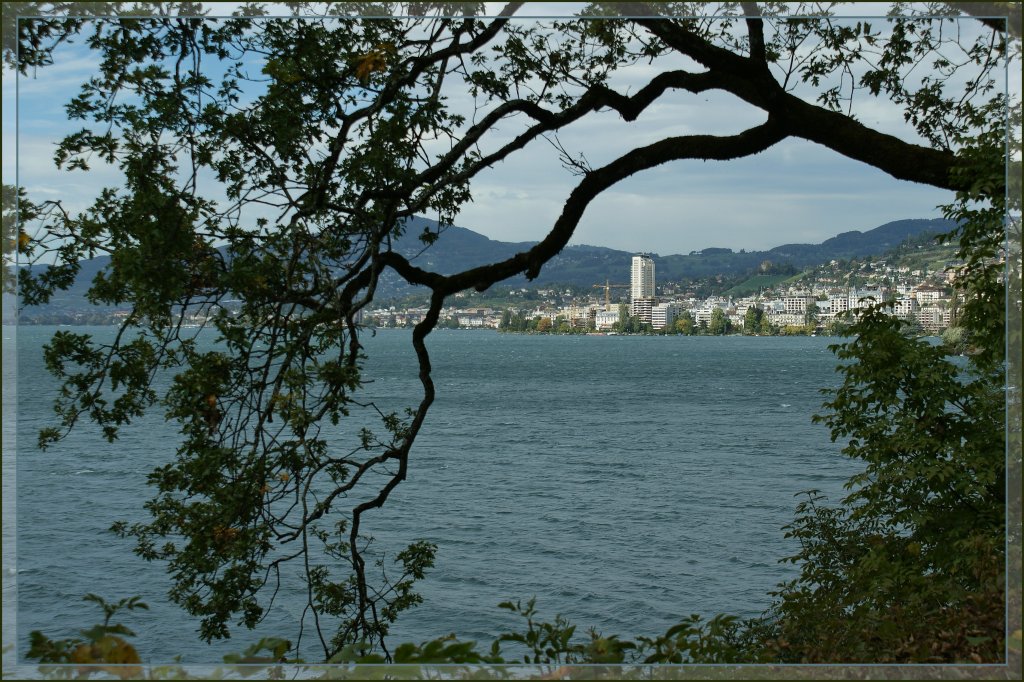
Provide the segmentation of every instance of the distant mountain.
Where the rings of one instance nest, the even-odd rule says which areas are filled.
[[[892,222],[864,232],[855,230],[842,233],[819,244],[787,244],[765,251],[735,252],[727,248],[709,248],[686,255],[651,255],[655,262],[657,281],[663,282],[723,274],[738,274],[754,270],[765,260],[802,268],[830,261],[882,254],[896,247],[908,238],[953,230],[954,222],[943,219],[907,219]],[[506,258],[533,246],[535,242],[510,243],[491,240],[466,228],[448,227],[441,234],[437,242],[413,262],[423,267],[429,266],[443,274],[449,274]],[[567,247],[544,266],[535,284],[555,283],[589,285],[609,280],[624,282],[628,279],[632,253],[603,247],[579,245]],[[425,228],[437,232],[437,222],[418,217],[408,225],[407,231],[398,241],[397,250],[409,257],[423,248],[417,237]],[[527,281],[521,276],[506,282],[517,286]]]
[[[735,252],[727,248],[709,248],[686,255],[651,255],[655,262],[657,281],[663,282],[715,275],[739,274],[753,270],[767,259],[778,265],[789,264],[802,268],[830,261],[885,253],[909,238],[950,231],[954,223],[943,219],[906,219],[892,222],[867,231],[846,231],[819,244],[786,244],[767,251]],[[434,244],[427,248],[418,237],[425,229],[438,234],[438,222],[426,218],[416,217],[406,222],[404,234],[394,242],[393,248],[421,268],[449,274],[508,258],[533,246],[537,242],[505,242],[493,240],[466,228],[455,226],[445,227]],[[610,280],[624,282],[628,279],[632,253],[603,247],[576,245],[567,247],[544,266],[535,284],[570,284],[586,286]],[[75,285],[67,291],[56,293],[50,304],[35,310],[98,310],[85,299],[85,293],[94,275],[109,265],[109,257],[103,256],[83,262],[81,272]],[[381,280],[379,299],[409,293],[412,289],[393,272],[387,271]],[[502,283],[513,286],[524,286],[527,281],[522,275]]]

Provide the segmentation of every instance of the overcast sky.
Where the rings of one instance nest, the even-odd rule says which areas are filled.
[[[883,173],[808,142],[788,140],[755,157],[726,162],[678,161],[634,176],[613,187],[588,207],[571,243],[605,246],[630,251],[648,251],[664,255],[711,247],[764,249],[790,242],[819,242],[847,230],[866,230],[897,219],[940,217],[936,205],[952,200],[949,192],[896,180]],[[35,76],[14,78],[6,71],[3,82],[3,176],[10,183],[17,167],[19,182],[36,199],[59,198],[80,209],[96,189],[117,182],[117,174],[97,163],[91,173],[57,173],[53,167],[53,150],[61,135],[81,126],[67,123],[63,106],[95,68],[96,58],[77,49],[59,52],[55,65],[41,69]],[[465,207],[455,223],[504,242],[541,240],[557,217],[565,199],[578,180],[559,165],[555,150],[541,140],[478,178],[472,186],[474,201]],[[560,135],[559,140],[571,151],[584,153],[593,166],[600,166],[627,150],[665,136],[690,133],[733,134],[764,121],[763,114],[725,94],[686,95],[677,93],[665,98],[629,125],[611,113],[594,116]],[[869,104],[860,113],[863,122],[906,137],[899,111]],[[564,14],[581,4],[562,3],[526,8],[522,16]],[[650,75],[638,72],[623,75],[622,86],[641,85]],[[863,4],[850,11],[864,15],[881,13],[879,5]],[[1020,92],[1018,73],[1009,88]],[[19,110],[17,136],[14,124],[17,106]]]

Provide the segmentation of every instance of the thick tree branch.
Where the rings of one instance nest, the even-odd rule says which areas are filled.
[[[447,277],[416,268],[400,255],[392,252],[381,254],[381,260],[411,283],[430,286],[436,294],[448,295],[470,288],[482,291],[502,280],[524,272],[529,279],[537,278],[543,265],[565,247],[589,203],[604,191],[618,182],[636,173],[671,161],[684,159],[727,160],[748,156],[761,152],[785,138],[786,134],[777,121],[770,119],[765,123],[737,135],[725,137],[701,135],[668,138],[631,151],[603,167],[588,173],[570,195],[565,204],[562,213],[545,239],[530,249],[501,262],[475,268]]]
[[[816,142],[850,158],[870,164],[897,178],[948,189],[960,189],[949,173],[957,160],[954,153],[907,142],[865,126],[848,116],[808,103],[783,89],[768,72],[752,61],[706,43],[701,47],[701,39],[673,22],[666,20],[636,19],[636,23],[645,27],[672,47],[691,56],[701,55],[703,63],[722,74],[720,81],[721,88],[762,109],[785,126],[788,134]]]
[[[764,23],[759,9],[756,2],[743,1],[741,5],[746,16],[745,20],[747,27],[750,46],[750,56],[751,60],[763,65],[767,69],[764,29]]]
[[[1022,4],[1018,2],[952,2],[948,5],[953,9],[976,19],[987,26],[998,31],[1007,31],[1014,37],[1018,39],[1022,38]]]
[[[795,96],[787,94],[781,111],[773,111],[781,116],[790,135],[819,143],[849,158],[869,164],[896,178],[954,190],[963,189],[950,172],[958,161],[954,152],[909,143],[866,126],[847,116],[810,104]]]

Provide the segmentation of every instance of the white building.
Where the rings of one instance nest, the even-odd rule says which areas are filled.
[[[879,303],[883,301],[884,293],[877,289],[859,290],[849,289],[844,293],[837,295],[834,294],[829,297],[830,311],[833,315]]]
[[[674,325],[676,319],[683,309],[681,305],[675,302],[666,302],[653,306],[651,313],[651,324],[654,329],[662,329]]]
[[[745,314],[750,307],[759,307],[759,300],[754,297],[745,297],[736,301],[735,306],[736,314],[741,315]]]
[[[808,304],[815,301],[814,296],[804,293],[783,298],[783,304],[786,312],[793,314],[805,314]]]
[[[632,300],[647,298],[653,298],[655,294],[655,265],[652,258],[646,254],[639,254],[632,257],[630,291]]]
[[[631,303],[630,310],[630,315],[639,319],[641,323],[648,324],[652,324],[652,315],[655,299],[652,297],[645,297],[641,298],[634,298]]]
[[[905,319],[919,310],[919,306],[916,297],[912,296],[902,296],[896,299],[894,303],[893,313],[897,318]]]
[[[486,321],[484,317],[479,315],[461,315],[457,317],[459,325],[463,327],[481,327],[485,326]]]
[[[792,313],[791,312],[774,312],[769,315],[769,319],[772,324],[780,327],[791,326],[802,326],[805,322],[805,313]]]
[[[721,302],[710,299],[697,308],[690,311],[696,325],[706,325],[710,323],[714,310],[719,309],[725,310],[725,304]]]
[[[619,311],[617,308],[610,311],[599,310],[596,312],[595,323],[595,328],[598,330],[609,330],[613,328],[615,324],[619,322]]]
[[[912,293],[916,298],[920,306],[927,306],[935,303],[944,297],[944,292],[936,287],[927,285],[923,285],[916,288]]]

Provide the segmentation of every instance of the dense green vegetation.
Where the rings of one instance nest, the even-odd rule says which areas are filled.
[[[1009,663],[1008,675],[1019,674],[1019,632],[1006,638],[1007,560],[1019,572],[1019,527],[1013,556],[1006,556],[1006,432],[1019,433],[1019,396],[1012,396],[1008,430],[1006,385],[1019,379],[1019,358],[1006,356],[1006,272],[1019,293],[1019,250],[1003,264],[1006,221],[1019,244],[1019,159],[1009,164],[1015,184],[1007,191],[1006,136],[1019,151],[1019,102],[1009,129],[996,78],[1019,51],[1019,25],[1008,43],[1000,21],[972,20],[973,32],[939,32],[935,7],[872,24],[774,15],[777,8],[746,3],[742,20],[734,7],[698,8],[699,18],[655,18],[664,6],[641,6],[637,17],[520,24],[507,21],[516,4],[495,20],[452,19],[439,4],[406,8],[421,31],[413,33],[404,18],[254,21],[243,12],[224,20],[147,14],[153,7],[105,8],[101,18],[36,18],[18,25],[19,50],[4,56],[24,72],[49,65],[55,45],[85,35],[100,64],[67,109],[85,128],[57,144],[56,162],[70,172],[109,163],[123,172],[124,186],[99,191],[91,206],[74,213],[57,200],[21,205],[26,220],[5,236],[5,253],[55,261],[46,271],[18,273],[25,302],[44,303],[73,283],[83,260],[104,252],[110,261],[90,282],[91,301],[131,308],[116,341],[104,346],[85,334],[60,331],[44,351],[49,370],[64,383],[57,404],[58,424],[40,432],[42,447],[59,439],[80,420],[93,420],[109,440],[157,403],[180,427],[181,441],[169,462],[152,472],[148,520],[113,527],[142,557],[168,566],[171,599],[201,621],[200,638],[223,638],[263,617],[274,571],[292,569],[309,586],[306,604],[325,662],[733,663]],[[621,180],[674,160],[728,160],[756,154],[789,137],[800,137],[904,179],[952,190],[957,200],[944,210],[965,267],[957,285],[964,299],[956,347],[918,341],[893,317],[868,309],[835,347],[842,379],[817,416],[863,465],[843,500],[826,501],[810,491],[786,532],[799,540],[799,577],[779,587],[761,618],[691,616],[659,636],[576,635],[565,620],[538,621],[533,603],[502,605],[526,619],[526,631],[504,635],[487,650],[448,638],[390,646],[389,626],[420,599],[413,587],[433,565],[434,546],[413,540],[388,576],[377,573],[362,514],[383,505],[403,480],[413,445],[436,395],[425,341],[450,297],[521,275],[533,280],[566,246],[589,203]],[[392,247],[411,216],[433,211],[447,225],[471,197],[470,180],[521,148],[606,108],[632,122],[669,90],[730,92],[766,121],[736,136],[669,135],[596,168],[566,155],[579,181],[543,241],[503,260],[451,274],[417,266]],[[337,454],[320,428],[343,423],[361,404],[363,346],[357,315],[374,301],[382,272],[430,290],[429,309],[412,334],[423,398],[405,414],[377,414],[379,427],[361,431],[350,452]],[[104,609],[104,623],[68,641],[32,634],[32,656],[44,663],[134,663],[138,657],[113,615],[141,605],[135,598],[113,603],[90,597]],[[848,115],[843,74],[858,73],[858,96],[875,97],[904,115],[911,142],[876,131]],[[173,321],[182,304],[206,309],[222,348],[201,353]],[[292,660],[284,632],[231,660]],[[640,63],[652,80],[623,94],[609,87],[611,73]],[[935,69],[924,86],[909,76],[922,61],[942,60],[945,49],[963,50],[974,58]],[[472,123],[442,95],[455,79],[467,84],[478,110]],[[528,120],[515,141],[483,155],[493,131],[518,115]],[[159,396],[151,382],[158,369],[174,372],[171,388]],[[237,209],[256,201],[278,212],[274,220]],[[690,73],[658,59],[693,59],[703,70]],[[729,253],[694,254],[718,272]],[[238,316],[215,312],[228,297],[240,297]],[[706,332],[729,333],[727,321],[718,313]],[[1013,584],[1011,620],[1019,624],[1019,593]],[[297,5],[294,10],[318,18],[326,8]],[[438,236],[427,228],[416,238],[431,244]],[[1008,461],[1019,472],[1019,442]],[[206,58],[221,60],[219,69],[203,70]],[[245,63],[259,54],[258,76]],[[332,6],[340,15],[366,8]],[[198,178],[215,178],[216,193]]]
[[[730,296],[743,296],[757,293],[776,286],[785,282],[793,278],[793,276],[788,274],[776,274],[772,275],[764,274],[755,274],[736,285],[722,292],[723,295]]]

